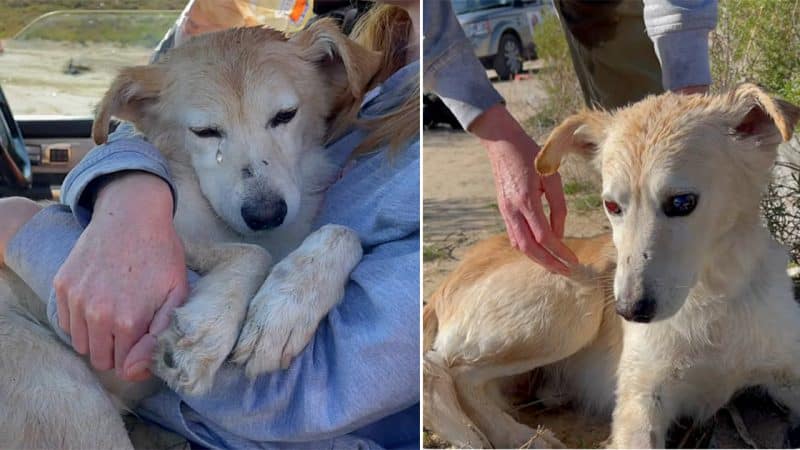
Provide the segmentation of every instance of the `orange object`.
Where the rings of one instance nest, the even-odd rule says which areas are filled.
[[[289,16],[292,21],[296,23],[302,19],[306,12],[308,8],[308,4],[306,0],[296,0]]]

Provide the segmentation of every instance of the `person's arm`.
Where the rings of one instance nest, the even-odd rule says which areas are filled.
[[[662,70],[662,82],[664,89],[685,93],[705,92],[712,81],[709,58],[709,32],[713,30],[717,22],[717,0],[644,0],[644,17],[647,33],[653,42]]]
[[[131,124],[122,124],[107,143],[94,149],[70,172],[63,186],[63,202],[69,205],[78,222],[86,228],[59,269],[49,281],[54,283],[58,305],[57,326],[68,334],[76,351],[88,355],[94,367],[101,370],[116,368],[119,375],[132,380],[146,377],[148,372],[132,366],[136,361],[125,362],[128,352],[138,343],[148,350],[154,346],[154,339],[148,334],[156,334],[166,321],[153,322],[156,312],[164,308],[164,315],[186,298],[187,290],[183,249],[172,222],[174,192],[166,162],[158,150],[135,133]],[[18,260],[8,262],[25,268],[28,253],[17,253]],[[28,277],[39,277],[39,272],[29,271]],[[25,279],[33,286],[37,281]]]
[[[552,271],[564,274],[570,273],[567,264],[577,264],[577,258],[562,242],[567,211],[559,175],[542,178],[533,170],[533,160],[540,147],[526,133],[504,106],[504,100],[488,80],[485,70],[475,55],[473,47],[461,27],[449,1],[425,1],[423,24],[424,80],[425,88],[436,93],[466,129],[479,138],[486,149],[493,168],[499,208],[504,219],[511,244],[535,261]],[[547,198],[550,209],[550,219],[545,215],[541,199],[543,195]]]

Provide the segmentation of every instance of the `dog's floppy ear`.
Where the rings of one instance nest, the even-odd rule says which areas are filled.
[[[571,116],[566,119],[550,133],[544,145],[535,160],[535,168],[540,175],[552,175],[557,171],[564,156],[568,153],[577,153],[587,157],[594,155],[605,136],[605,129],[610,118],[609,112],[586,110]]]
[[[102,144],[106,142],[108,137],[109,122],[113,116],[136,123],[140,121],[146,113],[148,108],[157,100],[164,83],[164,75],[161,69],[154,65],[123,68],[114,80],[98,106],[96,112],[92,130],[92,135],[96,144]]]
[[[729,98],[733,106],[735,122],[732,133],[736,137],[742,139],[754,137],[761,141],[768,142],[774,140],[776,144],[781,140],[788,141],[791,137],[795,127],[800,119],[800,108],[786,101],[772,97],[760,87],[751,83],[744,83],[737,86],[731,93]]]
[[[293,36],[290,40],[298,44],[304,49],[301,56],[305,59],[319,65],[330,74],[332,84],[343,85],[353,97],[359,100],[380,68],[381,58],[380,53],[369,50],[356,43],[341,32],[336,22],[331,19],[321,19]]]

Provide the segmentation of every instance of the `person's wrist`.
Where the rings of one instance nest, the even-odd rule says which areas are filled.
[[[144,172],[131,172],[116,175],[99,190],[95,203],[95,216],[112,216],[117,213],[131,211],[138,213],[146,212],[152,218],[159,218],[172,221],[173,203],[172,193],[167,183],[157,176]]]
[[[504,142],[512,144],[511,147],[518,151],[531,151],[534,155],[540,149],[536,143],[527,133],[511,114],[503,104],[498,104],[488,109],[475,120],[471,125],[469,131],[481,140],[482,143],[492,157],[492,152],[499,151],[506,151],[508,146],[495,144]]]

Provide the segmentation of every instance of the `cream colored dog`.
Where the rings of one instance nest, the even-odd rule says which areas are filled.
[[[111,115],[129,121],[166,156],[177,190],[176,228],[185,243],[188,265],[203,275],[185,305],[176,310],[171,327],[160,338],[153,371],[174,389],[198,395],[211,388],[217,370],[230,355],[252,376],[285,367],[308,343],[322,318],[341,299],[346,281],[362,254],[360,240],[351,229],[328,225],[309,235],[326,187],[335,179],[337,170],[324,152],[324,143],[352,124],[365,91],[379,67],[379,56],[347,39],[332,22],[320,21],[290,38],[270,29],[246,28],[200,36],[173,50],[160,63],[123,69],[100,104],[93,131],[96,142],[105,142]],[[132,407],[153,385],[122,383],[109,374],[95,374],[83,360],[59,341],[47,325],[43,303],[11,272],[0,272],[0,386],[0,448],[127,448],[131,446],[116,407]]]
[[[703,420],[716,412],[742,387],[760,385],[795,414],[800,412],[800,309],[793,298],[785,250],[772,239],[762,223],[758,206],[781,139],[788,140],[800,116],[799,108],[770,96],[753,84],[743,84],[726,95],[684,96],[668,93],[613,112],[585,112],[572,116],[554,130],[537,159],[537,170],[544,174],[555,173],[564,154],[575,152],[592,157],[601,171],[605,206],[613,234],[567,242],[582,263],[569,278],[550,274],[510,248],[507,238],[499,237],[478,244],[431,298],[424,311],[424,421],[426,426],[457,445],[476,447],[560,446],[552,433],[523,426],[506,413],[497,387],[502,378],[538,368],[543,380],[539,394],[545,400],[573,401],[596,413],[613,413],[611,446],[638,448],[663,447],[668,426],[681,415]]]

